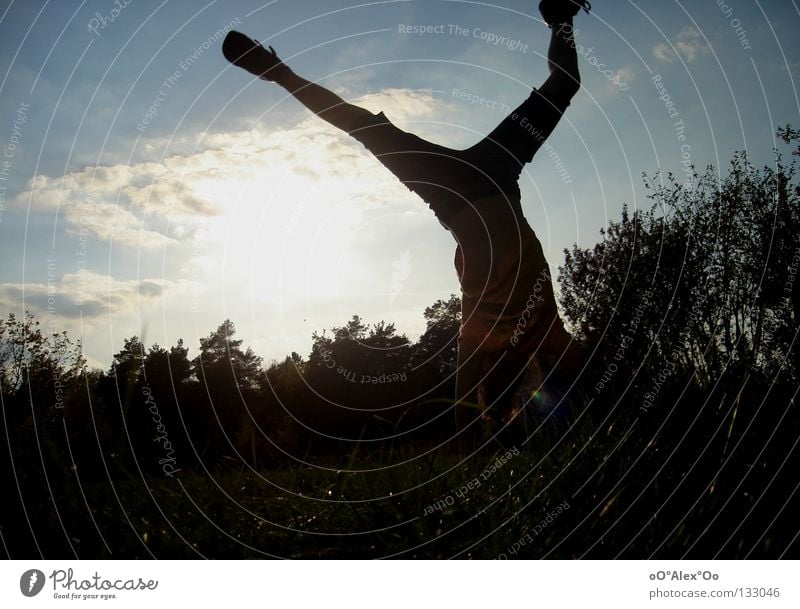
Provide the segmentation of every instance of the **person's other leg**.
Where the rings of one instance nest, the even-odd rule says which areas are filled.
[[[265,80],[275,82],[284,88],[307,108],[325,121],[349,134],[362,144],[407,187],[421,197],[429,206],[443,226],[449,229],[449,219],[466,205],[469,198],[461,191],[469,165],[461,156],[461,152],[434,144],[398,128],[381,113],[376,114],[346,101],[328,89],[299,76],[280,60],[272,47],[266,49],[254,40],[239,32],[228,32],[222,46],[223,54],[230,62]]]
[[[549,99],[559,99],[564,98],[571,99],[580,90],[580,74],[572,21],[554,25],[551,31],[551,38],[548,50],[548,64],[550,76],[538,90]]]
[[[324,120],[349,134],[362,144],[409,189],[419,195],[432,210],[442,225],[449,230],[449,219],[466,204],[465,198],[458,192],[459,178],[464,172],[464,165],[457,151],[432,143],[417,136],[400,130],[381,113],[376,115],[365,109],[347,102],[331,91],[303,78],[287,68],[279,74],[275,80],[307,108]]]
[[[534,89],[530,96],[512,112],[485,138],[467,151],[473,162],[502,183],[516,182],[525,164],[531,161],[538,150],[553,131],[572,99],[580,89],[580,75],[574,37],[574,29],[571,21],[552,26],[547,58],[550,75],[538,89]]]
[[[280,75],[276,82],[290,93],[307,108],[322,119],[334,126],[348,133],[358,124],[374,119],[374,115],[366,109],[347,102],[335,93],[294,73],[291,69],[287,68]]]
[[[272,47],[265,48],[256,41],[237,31],[232,31],[227,34],[222,46],[222,51],[227,60],[264,80],[275,82],[283,87],[311,111],[336,127],[349,132],[351,125],[360,120],[367,120],[373,116],[369,111],[348,103],[331,91],[297,75],[285,64],[280,60]]]

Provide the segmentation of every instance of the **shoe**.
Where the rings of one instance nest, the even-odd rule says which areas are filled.
[[[591,5],[588,1],[582,0],[542,0],[539,5],[539,9],[543,19],[549,28],[555,24],[569,22],[582,9],[588,14],[591,9]]]
[[[222,45],[222,52],[226,59],[233,64],[265,80],[275,81],[286,68],[270,45],[269,50],[262,47],[260,43],[237,31],[230,31],[226,36]]]

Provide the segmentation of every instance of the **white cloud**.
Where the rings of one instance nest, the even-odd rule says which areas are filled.
[[[58,282],[54,277],[49,283],[0,283],[0,305],[6,310],[16,310],[24,304],[25,309],[41,317],[52,316],[61,319],[94,318],[105,315],[123,315],[135,311],[136,307],[144,303],[150,304],[161,299],[176,284],[162,279],[140,279],[121,281],[108,276],[82,269],[75,273],[64,274]]]
[[[629,89],[631,84],[634,82],[636,75],[635,71],[629,66],[624,66],[613,72],[613,74],[609,77],[606,73],[607,87],[611,93],[616,94],[630,90]]]
[[[378,93],[362,97],[356,103],[374,113],[382,111],[394,122],[401,122],[409,120],[417,120],[430,117],[435,113],[436,107],[432,102],[432,94],[427,91],[412,92],[404,89],[385,89]]]
[[[113,243],[145,248],[154,247],[160,247],[177,241],[159,232],[145,229],[143,221],[130,212],[117,205],[90,201],[76,203],[66,209],[65,217],[69,224],[67,230],[69,234],[93,236],[105,241],[115,241]]]
[[[630,66],[626,66],[619,69],[616,73],[623,82],[629,83],[633,82],[636,76],[635,71]]]
[[[705,43],[701,34],[694,26],[684,26],[680,31],[671,45],[666,43],[660,43],[655,46],[653,50],[653,54],[656,59],[663,62],[668,63],[674,62],[677,58],[676,51],[682,56],[685,61],[691,63],[701,55],[709,51],[709,47]]]
[[[672,50],[671,46],[665,43],[658,43],[653,49],[653,56],[658,60],[662,62],[669,63],[675,61],[675,55]]]

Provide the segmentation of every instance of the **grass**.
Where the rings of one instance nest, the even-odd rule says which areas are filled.
[[[731,409],[720,404],[697,413],[687,409],[662,418],[595,412],[582,418],[567,432],[546,424],[529,437],[497,439],[469,457],[431,443],[370,449],[360,444],[346,455],[307,457],[308,463],[253,469],[239,465],[207,471],[183,471],[174,477],[142,478],[130,472],[113,474],[110,481],[75,483],[81,472],[49,476],[60,518],[53,518],[53,500],[29,506],[38,524],[37,541],[46,558],[269,558],[632,558],[745,558],[790,556],[798,526],[788,518],[796,502],[796,475],[780,466],[795,435],[791,426],[778,430],[750,425],[753,416],[740,411],[733,421]]]

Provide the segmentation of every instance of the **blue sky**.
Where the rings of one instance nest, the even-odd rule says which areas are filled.
[[[0,307],[6,312],[32,311],[50,328],[83,338],[89,362],[105,368],[125,337],[138,334],[148,343],[173,344],[182,336],[192,349],[225,318],[233,319],[243,340],[268,360],[295,351],[307,355],[313,331],[343,324],[355,312],[370,322],[393,321],[414,340],[424,328],[424,307],[459,290],[452,262],[454,243],[424,204],[399,184],[359,145],[313,117],[275,85],[258,81],[226,63],[220,52],[220,29],[235,28],[271,45],[301,75],[331,87],[347,99],[384,112],[401,127],[453,148],[467,147],[487,133],[545,77],[548,30],[538,19],[537,2],[390,1],[360,4],[336,1],[212,2],[41,2],[0,3],[0,206]],[[800,14],[796,0],[682,2],[658,0],[598,2],[592,15],[576,19],[583,85],[561,124],[522,177],[523,207],[556,273],[564,247],[593,245],[609,219],[618,219],[622,206],[648,207],[640,173],[663,169],[681,175],[681,161],[724,168],[735,150],[746,150],[757,163],[771,163],[777,126],[800,122],[797,88]],[[432,26],[423,36],[409,33],[411,26]]]

